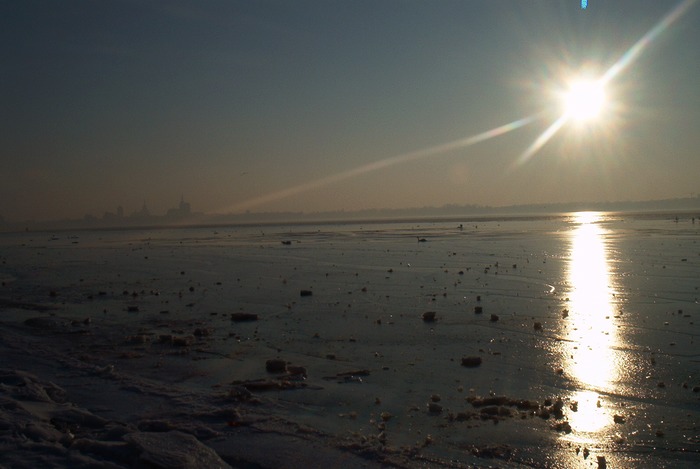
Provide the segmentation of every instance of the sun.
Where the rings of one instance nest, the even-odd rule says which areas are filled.
[[[565,116],[578,122],[587,122],[596,120],[601,115],[606,103],[606,97],[604,87],[601,80],[579,79],[571,82],[568,89],[563,94],[563,105]]]

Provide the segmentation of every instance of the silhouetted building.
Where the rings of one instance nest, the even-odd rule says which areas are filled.
[[[112,212],[105,212],[103,216],[103,220],[111,222],[115,222],[123,218],[124,216],[123,212],[123,208],[122,206],[118,206],[116,212],[116,214]]]
[[[178,207],[169,209],[166,214],[166,218],[175,219],[179,219],[189,217],[191,214],[191,207],[189,203],[184,201],[182,197]]]
[[[134,218],[148,218],[151,216],[145,202],[144,202],[142,207],[141,210],[136,212],[132,213],[131,217]]]

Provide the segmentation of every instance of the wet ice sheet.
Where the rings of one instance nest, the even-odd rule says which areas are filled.
[[[341,225],[70,233],[52,239],[43,233],[2,236],[3,342],[13,350],[18,366],[58,380],[76,400],[98,415],[154,430],[143,422],[168,421],[162,429],[190,432],[215,449],[229,463],[268,458],[291,445],[325,447],[329,459],[349,452],[369,464],[390,457],[400,466],[438,461],[442,466],[523,464],[538,467],[583,467],[602,458],[613,467],[652,460],[669,467],[693,467],[699,460],[698,398],[697,307],[699,247],[697,225],[660,218],[570,216],[561,218],[448,223]],[[273,448],[258,454],[232,442],[232,437],[265,439]],[[295,375],[268,373],[265,362],[276,358],[305,370]],[[230,313],[255,313],[258,321],[234,322]],[[233,416],[205,418],[218,408],[235,409]],[[461,366],[463,357],[481,357],[480,367]],[[424,322],[422,314],[435,311],[435,322]],[[22,350],[34,352],[35,360],[20,355]],[[110,389],[105,400],[94,391]]]

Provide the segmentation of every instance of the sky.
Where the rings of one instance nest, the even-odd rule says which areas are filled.
[[[534,203],[641,200],[696,196],[700,186],[700,1],[641,0],[589,0],[585,11],[578,0],[187,0],[0,0],[0,216],[9,221],[96,217],[121,205],[127,215],[145,204],[156,215],[178,205],[182,196],[197,211],[212,213],[351,210],[472,204],[496,206]],[[605,104],[599,116],[583,123],[569,119],[552,128],[564,112],[560,97],[571,81],[581,75],[605,79]]]

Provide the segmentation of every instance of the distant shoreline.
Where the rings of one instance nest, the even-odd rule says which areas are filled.
[[[569,216],[573,213],[584,211],[603,212],[612,215],[655,219],[667,217],[700,218],[700,208],[659,208],[618,210],[578,209],[551,211],[523,211],[519,205],[510,207],[491,207],[489,211],[485,207],[483,213],[445,214],[437,213],[431,214],[428,208],[423,215],[418,214],[402,216],[379,215],[390,211],[376,211],[376,216],[359,216],[367,211],[343,212],[344,217],[336,212],[303,213],[275,214],[258,213],[226,216],[202,215],[196,218],[167,222],[161,217],[153,217],[153,222],[126,219],[124,224],[89,222],[83,220],[71,220],[17,223],[0,226],[0,232],[7,233],[29,232],[36,233],[50,233],[74,231],[114,231],[211,228],[270,226],[308,226],[399,223],[444,223],[453,222],[459,224],[479,222],[506,221],[521,221],[555,219]],[[433,209],[436,213],[441,209]]]

